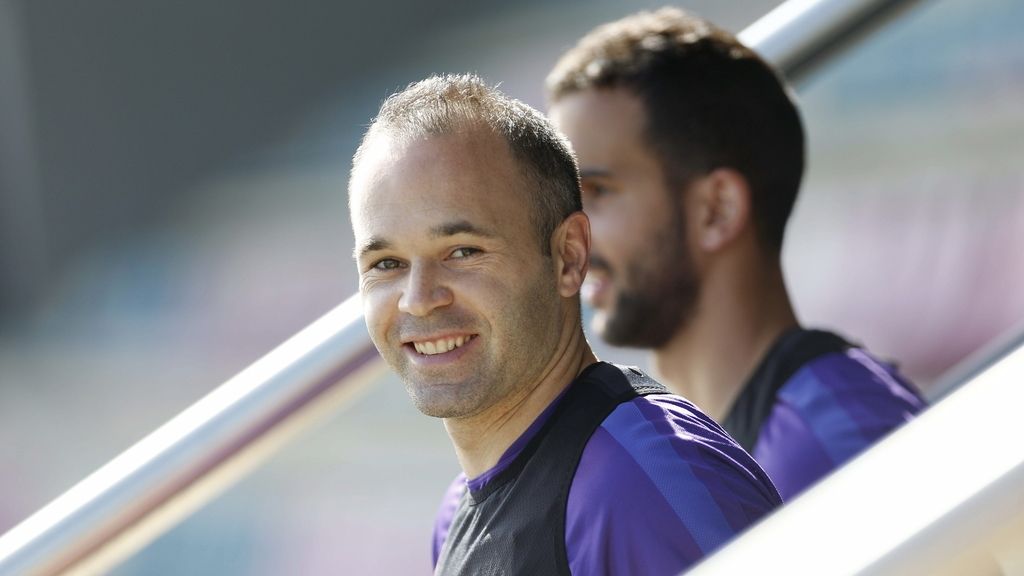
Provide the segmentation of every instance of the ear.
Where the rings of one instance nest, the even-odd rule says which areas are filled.
[[[736,170],[729,168],[718,168],[695,182],[692,188],[693,200],[696,204],[694,212],[697,216],[694,231],[696,235],[696,243],[704,252],[716,252],[729,245],[749,227],[752,208],[752,197],[746,178]]]
[[[589,218],[580,210],[571,214],[561,223],[552,236],[551,245],[552,254],[557,274],[557,285],[559,293],[563,297],[568,298],[578,294],[589,267],[589,258],[591,242],[591,235]]]

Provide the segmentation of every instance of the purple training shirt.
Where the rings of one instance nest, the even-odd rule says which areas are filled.
[[[817,358],[801,367],[779,390],[769,416],[763,424],[753,451],[754,457],[772,479],[784,499],[788,501],[812,484],[923,410],[925,404],[893,367],[876,360],[860,348],[851,348],[843,352],[831,353]]]
[[[713,421],[684,399],[668,393],[637,397],[618,406],[592,435],[582,453],[568,496],[565,539],[570,569],[573,574],[601,575],[661,574],[676,575],[781,504],[781,499],[764,471]],[[467,482],[464,474],[457,477],[446,494],[436,520],[433,547],[433,560],[436,565],[459,501],[469,485],[476,491],[515,460],[529,440],[536,434],[560,399],[556,399],[505,453],[494,468]]]

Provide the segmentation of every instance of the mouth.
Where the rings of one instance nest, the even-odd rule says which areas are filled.
[[[610,292],[612,288],[612,268],[610,263],[598,253],[594,252],[590,256],[588,272],[581,290],[581,295],[584,301],[593,308],[600,310],[609,305]]]
[[[581,295],[587,304],[596,309],[601,309],[607,305],[606,301],[611,287],[611,280],[610,276],[602,271],[591,271],[587,276],[581,291]]]
[[[406,345],[411,346],[417,354],[424,356],[434,356],[447,353],[460,348],[476,337],[475,333],[470,335],[465,335],[442,337],[430,339],[409,341]]]

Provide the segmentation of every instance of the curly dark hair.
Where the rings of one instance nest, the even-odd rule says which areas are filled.
[[[674,185],[682,185],[719,167],[730,167],[744,175],[751,189],[754,225],[762,244],[780,251],[786,223],[794,205],[804,169],[804,134],[801,120],[790,91],[773,68],[731,34],[698,17],[675,8],[665,8],[652,12],[641,12],[595,28],[563,55],[547,78],[548,101],[555,103],[566,95],[583,90],[623,88],[641,99],[646,115],[645,138],[662,165],[666,178]]]

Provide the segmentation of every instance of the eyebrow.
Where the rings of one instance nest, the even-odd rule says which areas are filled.
[[[603,168],[585,168],[587,169],[580,168],[580,178],[606,178],[611,176],[611,171]]]
[[[458,220],[439,225],[431,228],[430,233],[431,238],[439,238],[461,234],[467,234],[489,238],[495,237],[496,233],[488,229],[480,227],[466,220]]]
[[[467,234],[487,238],[493,238],[498,235],[493,231],[476,225],[466,220],[456,220],[432,227],[429,231],[430,238],[435,239],[463,234]],[[392,245],[390,241],[379,236],[372,237],[365,243],[354,250],[354,257],[358,258],[370,252],[389,249]]]
[[[377,237],[372,237],[370,240],[361,246],[357,246],[353,251],[353,257],[357,259],[366,254],[371,252],[388,249],[391,245],[391,243],[385,239]]]

